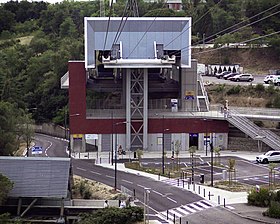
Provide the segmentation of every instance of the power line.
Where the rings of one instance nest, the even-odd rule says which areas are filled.
[[[108,34],[110,23],[111,16],[112,12],[113,0],[111,0],[110,10],[109,15],[109,19],[108,20],[107,27],[105,37],[103,51],[104,52],[107,40]]]
[[[278,12],[275,12],[258,20],[254,21],[251,23],[247,24],[232,31],[227,34],[229,34],[237,31],[241,29],[254,24],[270,17],[278,13],[280,13],[280,11],[276,11]],[[185,46],[187,47],[184,47],[179,50],[173,52],[171,53],[176,55],[178,51],[179,53],[180,51],[184,52],[184,51],[181,50],[189,50],[190,46]],[[218,38],[214,38],[213,40],[212,38],[212,41],[216,39]],[[214,37],[217,34],[213,34]],[[277,6],[280,5],[280,4],[277,4]],[[194,46],[196,46],[195,44]]]
[[[220,34],[226,31],[239,25],[258,16],[277,7],[280,5],[280,3],[278,3],[278,4],[271,7],[270,8],[263,11],[249,18],[245,19],[245,20],[233,25],[229,27],[214,34],[213,34],[206,38],[207,39]],[[198,44],[202,42],[203,41],[199,41],[199,42],[196,43]]]
[[[219,5],[222,1],[223,0],[221,0],[213,6],[207,11],[197,20],[187,28],[184,32],[180,33],[177,37],[173,38],[165,47],[169,46],[169,45],[181,36],[193,26],[197,23],[205,16],[211,11],[213,10],[215,6]]]
[[[267,37],[280,33],[280,31],[277,31],[269,34],[254,38],[240,42],[241,44],[251,42],[259,39],[263,39],[263,38]],[[195,55],[203,53],[206,53],[214,51],[225,48],[228,48],[228,46],[223,46],[213,49],[205,51],[194,53],[192,54]]]

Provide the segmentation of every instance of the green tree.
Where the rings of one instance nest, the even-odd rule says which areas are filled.
[[[60,26],[60,33],[59,33],[61,38],[68,37],[73,37],[73,38],[77,37],[77,31],[74,23],[71,17],[67,17],[64,21]]]
[[[0,173],[0,206],[1,204],[2,206],[5,201],[7,197],[9,192],[11,191],[13,187],[13,183],[9,180],[10,179]]]

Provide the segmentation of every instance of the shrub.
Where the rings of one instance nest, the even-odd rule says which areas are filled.
[[[139,207],[128,207],[124,208],[110,207],[106,207],[108,208],[101,209],[94,213],[90,214],[81,214],[81,220],[77,222],[79,223],[77,224],[101,224],[99,223],[106,224],[113,224],[111,223],[118,224],[130,224],[144,220],[143,219],[143,208]]]
[[[227,95],[235,95],[240,93],[241,89],[240,85],[236,85],[238,86],[234,86],[227,91]]]
[[[272,218],[280,218],[280,203],[275,201],[272,201],[270,206],[267,211],[264,212],[263,215],[268,216]]]
[[[265,188],[260,188],[259,192],[256,191],[256,189],[251,190],[247,198],[249,206],[250,205],[252,205],[262,207],[267,207],[270,203],[271,194],[269,190]]]
[[[255,87],[255,91],[259,93],[263,93],[265,90],[265,89],[264,85],[259,83],[259,85],[258,83]]]

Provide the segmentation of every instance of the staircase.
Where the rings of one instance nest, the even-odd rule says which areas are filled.
[[[202,112],[206,112],[209,111],[209,101],[207,93],[205,89],[202,77],[199,73],[197,76],[198,80],[197,81],[198,91],[197,95],[198,105],[198,110]]]
[[[280,137],[271,131],[269,130],[262,129],[258,126],[248,119],[243,115],[239,113],[235,110],[230,110],[230,114],[227,117],[227,121],[246,134],[252,138],[252,139],[260,141],[264,143],[270,147],[274,150],[280,150]]]

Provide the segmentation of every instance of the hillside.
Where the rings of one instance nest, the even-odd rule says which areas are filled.
[[[237,49],[239,48],[234,49],[222,49],[211,51],[206,49],[207,53],[198,53],[202,50],[196,49],[192,49],[192,58],[198,59],[198,63],[209,64],[240,64],[244,68],[244,72],[248,72],[254,74],[267,74],[270,69],[280,69],[280,60],[279,56],[274,52],[272,48],[257,48],[247,49],[249,48]]]

